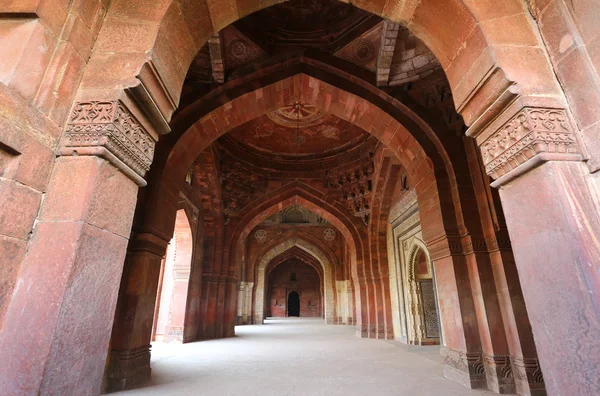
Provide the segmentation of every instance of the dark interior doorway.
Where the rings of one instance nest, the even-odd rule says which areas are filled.
[[[300,315],[300,298],[299,294],[295,291],[293,291],[289,293],[288,298],[288,317],[294,317],[292,316],[299,317]]]

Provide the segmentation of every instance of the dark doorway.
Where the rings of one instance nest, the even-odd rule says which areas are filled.
[[[300,315],[300,297],[298,293],[295,291],[293,291],[289,293],[288,298],[288,317],[293,317],[291,316],[299,317]]]

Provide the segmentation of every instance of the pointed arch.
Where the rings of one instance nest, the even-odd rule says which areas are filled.
[[[335,323],[335,309],[334,292],[332,272],[332,264],[329,260],[326,254],[313,244],[300,237],[294,236],[282,242],[265,253],[262,257],[256,269],[257,273],[255,294],[254,315],[254,323],[258,324],[262,324],[265,316],[265,298],[266,288],[265,288],[267,272],[266,271],[268,264],[278,256],[295,247],[299,248],[315,257],[322,267],[324,283],[324,294],[325,308],[324,310],[326,323]]]

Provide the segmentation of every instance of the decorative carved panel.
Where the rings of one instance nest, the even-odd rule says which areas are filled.
[[[265,177],[238,162],[231,160],[227,160],[222,163],[221,171],[222,195],[224,211],[225,223],[227,223],[234,217],[247,205],[253,200],[253,196],[257,189],[265,184]]]
[[[420,281],[421,297],[422,301],[423,317],[425,328],[425,334],[427,338],[439,338],[439,327],[435,296],[433,284],[432,280]]]
[[[577,139],[565,110],[561,109],[553,109],[525,107],[480,145],[487,174],[495,179],[504,175],[530,159],[539,153],[564,154],[580,154]]]
[[[371,159],[369,161],[345,170],[338,170],[328,173],[329,186],[341,189],[344,203],[347,209],[355,216],[360,218],[366,226],[369,222],[372,203],[372,192],[373,184],[372,180],[375,169],[374,163]]]
[[[71,155],[74,151],[81,155],[101,155],[101,151],[89,150],[96,148],[104,149],[110,153],[105,159],[113,162],[118,168],[123,168],[123,164],[142,178],[149,169],[152,162],[154,153],[155,141],[151,136],[140,124],[121,101],[90,101],[77,103],[72,112],[63,138],[61,151],[63,155]],[[118,161],[114,161],[113,155]]]

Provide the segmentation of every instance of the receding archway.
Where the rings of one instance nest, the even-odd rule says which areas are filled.
[[[183,342],[186,317],[187,300],[194,243],[190,224],[185,209],[179,209],[177,213],[174,234],[168,246],[165,258],[162,262],[155,311],[153,331],[153,341],[172,342]]]
[[[256,269],[257,276],[256,278],[254,310],[254,323],[259,324],[263,323],[266,311],[265,302],[266,297],[267,271],[267,266],[279,255],[295,247],[299,248],[315,257],[321,266],[323,272],[324,290],[324,310],[326,323],[334,323],[336,319],[334,313],[334,307],[335,301],[332,274],[332,266],[326,255],[318,248],[311,243],[303,239],[296,237],[292,237],[269,250],[261,259]]]

